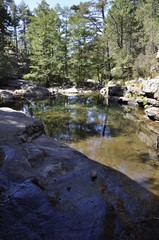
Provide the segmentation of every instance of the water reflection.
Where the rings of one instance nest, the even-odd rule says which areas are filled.
[[[159,176],[158,157],[155,145],[154,135],[147,130],[143,121],[142,115],[137,114],[136,111],[130,108],[125,109],[117,105],[107,105],[101,96],[98,95],[69,97],[57,95],[55,98],[34,102],[36,101],[28,100],[27,102],[20,101],[17,103],[12,103],[12,108],[19,110],[23,110],[27,115],[35,117],[43,121],[46,133],[51,137],[55,138],[68,144],[87,155],[90,158],[112,167],[126,174],[144,186],[150,189],[155,193],[159,195]]]

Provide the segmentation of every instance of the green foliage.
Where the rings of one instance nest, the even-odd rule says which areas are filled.
[[[156,68],[156,59],[155,59],[158,48],[159,34],[158,30],[159,22],[159,1],[157,0],[152,0],[146,1],[140,0],[138,8],[136,12],[136,17],[142,28],[142,36],[139,41],[140,48],[140,52],[138,52],[138,56],[135,60],[134,69],[134,76],[136,77],[143,76],[141,77],[146,77],[150,76],[150,72],[151,67]]]
[[[22,1],[19,6],[19,16],[20,20],[19,31],[19,47],[23,55],[24,61],[26,60],[27,54],[27,36],[28,24],[29,24],[31,20],[30,19],[32,14],[30,10],[23,0]]]
[[[116,66],[117,67],[113,68],[111,72],[114,79],[129,79],[131,76],[132,72],[133,60],[132,55],[127,52],[126,49],[122,49],[118,52],[118,56],[116,62]]]
[[[115,72],[115,77],[113,74],[113,77],[118,78],[130,78],[132,74],[132,68],[134,59],[136,52],[136,41],[137,43],[136,35],[138,30],[137,26],[137,22],[135,17],[136,5],[134,0],[134,2],[125,0],[118,0],[112,2],[112,5],[108,12],[107,20],[108,22],[108,32],[111,40],[110,43],[110,50],[112,53],[112,58],[113,56],[115,63],[116,61],[116,67],[121,70],[119,72],[119,70]]]
[[[91,78],[91,74],[93,71],[93,65],[92,50],[93,46],[92,39],[93,38],[95,33],[93,28],[90,25],[90,20],[85,17],[82,16],[86,14],[90,11],[88,11],[88,4],[81,4],[78,9],[78,11],[72,12],[69,19],[69,23],[70,27],[69,30],[70,42],[69,46],[70,54],[70,58],[69,62],[70,68],[69,74],[71,79],[74,79],[76,82],[81,83],[84,79],[89,78]]]
[[[146,106],[147,105],[147,101],[143,101],[143,106]]]
[[[50,8],[46,1],[42,0],[32,14],[27,5],[22,1],[20,5],[16,6],[14,0],[0,0],[0,69],[1,79],[6,78],[12,74],[20,75],[25,72],[24,79],[50,84],[58,81],[61,85],[66,79],[70,79],[80,85],[84,85],[87,79],[95,79],[103,83],[112,79],[116,80],[120,79],[127,80],[133,77],[147,77],[151,75],[151,69],[156,69],[153,73],[157,74],[157,66],[155,57],[159,46],[159,33],[158,29],[159,23],[159,0],[118,0],[114,1],[108,0],[94,0],[74,5],[70,8],[62,8],[58,4],[54,9]]]
[[[25,75],[25,78],[29,78],[42,82],[49,83],[52,79],[53,74],[58,72],[59,67],[58,62],[58,56],[59,34],[58,29],[60,21],[57,15],[54,10],[49,8],[48,4],[43,0],[35,11],[34,16],[31,17],[31,21],[28,27],[28,40],[29,44],[28,51],[29,65],[30,71],[29,75]]]
[[[144,99],[144,96],[142,95],[141,94],[140,99]]]
[[[5,84],[5,80],[11,77],[13,73],[13,69],[12,66],[11,61],[7,56],[3,50],[0,50],[0,84]]]
[[[13,0],[11,3],[10,9],[11,7],[11,17],[13,29],[13,38],[14,44],[16,47],[16,53],[18,53],[18,33],[17,29],[19,25],[20,20],[18,12],[18,8]]]
[[[12,70],[11,66],[11,62],[8,55],[7,54],[8,40],[7,40],[10,35],[9,28],[11,24],[11,18],[8,9],[10,5],[10,1],[0,0],[0,84],[4,82],[5,80],[6,79],[10,77]]]
[[[143,77],[143,78],[146,77],[146,78],[150,76],[151,72],[150,70],[152,66],[156,66],[156,64],[155,53],[152,57],[152,55],[147,53],[146,54],[142,53],[140,53],[136,59],[134,63],[133,70],[133,74],[134,78]]]

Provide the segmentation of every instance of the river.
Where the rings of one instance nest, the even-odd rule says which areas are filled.
[[[85,154],[90,158],[101,163],[112,167],[122,172],[139,183],[140,184],[159,196],[159,155],[156,149],[155,142],[156,136],[147,129],[143,111],[140,111],[129,106],[123,107],[117,104],[107,104],[105,99],[98,95],[92,94],[93,95],[79,96],[67,96],[57,95],[51,99],[37,101],[33,100],[14,102],[8,106],[18,110],[22,110],[29,116],[35,117],[39,119],[43,122],[47,135],[62,142],[63,142]]]

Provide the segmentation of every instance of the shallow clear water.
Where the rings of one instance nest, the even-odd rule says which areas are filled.
[[[43,121],[46,133],[51,137],[66,143],[70,146],[80,151],[88,156],[88,157],[101,163],[112,167],[124,173],[159,196],[159,160],[155,145],[155,140],[156,136],[149,132],[146,127],[143,112],[139,113],[129,107],[122,107],[118,105],[111,104],[107,105],[102,97],[98,95],[84,96],[64,96],[58,95],[52,99],[37,101],[20,102],[16,103],[12,106],[15,109],[24,111],[27,115],[35,117]]]

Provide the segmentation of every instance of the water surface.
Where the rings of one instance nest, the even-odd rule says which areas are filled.
[[[104,99],[100,95],[77,96],[64,96],[58,95],[51,99],[36,101],[30,100],[13,104],[12,108],[19,110],[23,110],[27,115],[35,117],[41,120],[44,124],[46,133],[51,137],[52,137],[63,142],[85,154],[90,158],[101,163],[112,167],[124,173],[133,179],[137,181],[143,186],[147,188],[159,196],[159,162],[158,155],[155,144],[155,140],[156,136],[147,130],[143,111],[139,112],[129,107],[122,107],[118,105],[112,104],[107,105]]]

